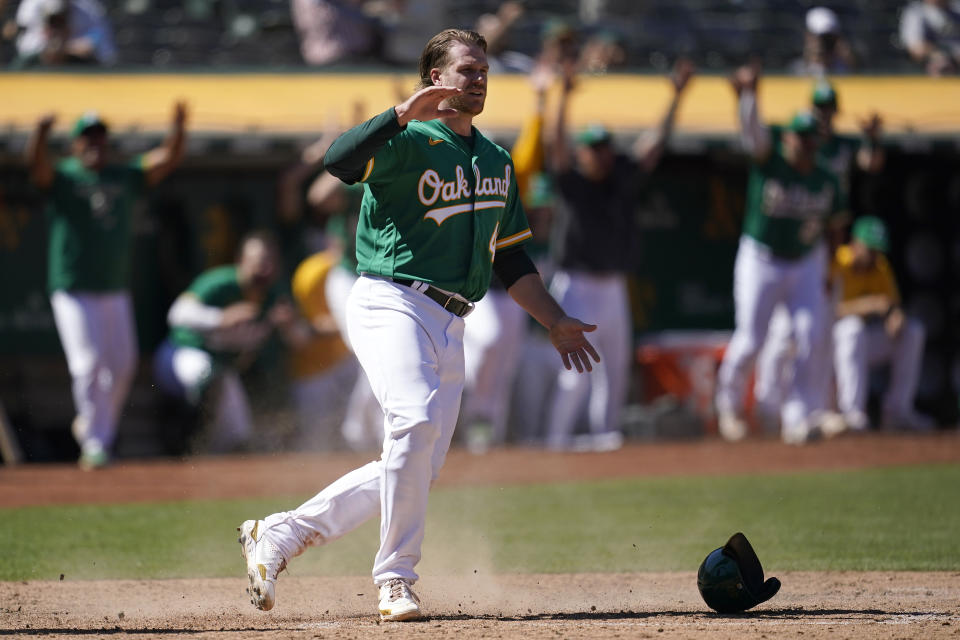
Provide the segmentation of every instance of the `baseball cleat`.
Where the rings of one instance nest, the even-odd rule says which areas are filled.
[[[380,616],[382,621],[402,621],[413,620],[422,618],[421,605],[419,599],[413,591],[409,582],[403,579],[396,578],[389,580],[380,586],[379,603]]]
[[[265,611],[272,609],[275,603],[275,585],[278,575],[286,566],[286,561],[276,546],[263,536],[262,525],[264,521],[256,520],[247,520],[238,528],[242,554],[246,562],[249,585],[246,592],[250,595],[252,604],[259,609]]]
[[[729,442],[737,442],[742,440],[748,435],[748,426],[745,420],[733,412],[724,411],[719,414],[718,419],[718,430],[722,438]]]

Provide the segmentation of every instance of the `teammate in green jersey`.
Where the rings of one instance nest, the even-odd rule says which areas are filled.
[[[276,240],[272,235],[254,231],[242,240],[236,263],[212,268],[199,275],[189,287],[175,300],[168,314],[170,334],[157,350],[154,363],[156,376],[162,388],[196,406],[202,401],[211,405],[212,423],[203,435],[205,451],[216,453],[226,452],[247,443],[253,432],[252,417],[239,373],[255,360],[265,342],[276,328],[288,343],[296,345],[307,342],[306,328],[277,281],[280,274],[280,257]]]
[[[782,437],[787,443],[802,444],[811,436],[815,414],[822,409],[815,364],[824,332],[826,305],[823,286],[826,269],[826,248],[823,232],[828,220],[845,209],[843,192],[835,175],[817,162],[818,124],[811,113],[798,113],[783,134],[781,145],[774,145],[768,129],[760,124],[756,100],[757,70],[744,67],[734,77],[744,143],[753,160],[749,178],[745,219],[734,271],[735,330],[718,373],[717,404],[720,434],[729,440],[740,440],[748,433],[743,412],[745,384],[757,354],[764,341],[775,306],[782,303],[788,308],[797,343],[795,373],[782,408]]]
[[[380,548],[374,563],[373,578],[379,589],[379,610],[382,620],[406,620],[422,617],[420,601],[412,590],[424,534],[428,491],[445,459],[457,420],[464,381],[463,318],[484,293],[494,269],[513,299],[549,330],[550,337],[566,366],[590,371],[590,359],[600,360],[583,333],[597,328],[567,316],[550,295],[522,245],[531,236],[518,195],[510,154],[484,137],[472,124],[486,102],[488,68],[483,37],[474,32],[450,29],[437,34],[426,46],[420,60],[420,89],[411,98],[341,135],[326,153],[326,169],[346,182],[363,182],[364,195],[357,235],[358,278],[348,301],[349,338],[385,415],[382,457],[342,477],[297,509],[242,523],[240,531],[253,605],[265,610],[274,606],[276,577],[290,559],[312,545],[326,544],[380,513]]]
[[[163,145],[126,163],[116,162],[110,158],[108,127],[95,113],[87,113],[74,124],[70,157],[54,163],[48,152],[48,139],[56,118],[52,114],[41,117],[26,150],[31,181],[47,193],[47,212],[49,223],[48,283],[54,317],[73,382],[73,395],[77,414],[73,422],[73,433],[81,449],[79,464],[85,468],[101,467],[109,461],[118,419],[134,375],[137,353],[134,319],[128,290],[134,204],[146,188],[157,184],[177,166],[184,153],[187,106],[180,101],[174,105],[170,134]]]

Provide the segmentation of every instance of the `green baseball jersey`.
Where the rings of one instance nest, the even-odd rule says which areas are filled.
[[[860,141],[856,138],[841,135],[834,133],[827,139],[821,142],[817,154],[817,160],[837,176],[841,188],[845,197],[849,194],[852,174],[855,158],[860,146]],[[773,148],[779,152],[781,146],[783,127],[773,124],[770,129]]]
[[[822,237],[824,223],[830,216],[844,210],[843,194],[836,176],[818,163],[808,174],[802,174],[792,167],[779,152],[774,151],[764,163],[754,163],[751,169],[748,183],[743,233],[770,248],[775,256],[785,259],[799,259],[808,253]]]
[[[356,238],[358,271],[382,276],[421,280],[476,301],[483,296],[489,285],[496,251],[525,242],[532,236],[518,194],[512,161],[508,152],[490,141],[474,128],[471,140],[460,136],[438,120],[425,122],[413,121],[381,147],[368,162],[362,178],[364,192]]]
[[[56,165],[47,205],[49,228],[48,276],[48,290],[111,291],[126,289],[129,281],[133,210],[136,201],[146,187],[145,172],[142,166],[142,158],[138,157],[128,164],[111,164],[99,171],[90,171],[76,158],[64,159]]]
[[[196,278],[185,292],[195,297],[204,305],[221,308],[225,308],[233,304],[247,300],[239,282],[236,265],[226,265],[207,270]],[[183,327],[171,327],[170,340],[174,345],[192,347],[205,350],[216,356],[226,358],[236,354],[218,349],[209,344],[206,335],[202,332]],[[263,319],[271,307],[282,294],[279,285],[271,289],[260,303],[260,312],[258,319]]]

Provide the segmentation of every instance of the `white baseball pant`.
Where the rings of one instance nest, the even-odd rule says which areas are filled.
[[[626,397],[632,350],[629,309],[625,275],[619,274],[593,274],[579,271],[566,270],[556,273],[551,284],[551,292],[569,315],[599,326],[589,337],[602,359],[587,377],[574,370],[560,369],[555,390],[548,413],[548,447],[562,449],[571,447],[573,431],[585,402],[588,402],[588,421],[592,435],[619,433],[621,416]]]
[[[826,303],[823,287],[825,268],[825,247],[821,244],[801,259],[794,261],[782,260],[773,256],[767,247],[747,236],[741,236],[734,271],[734,294],[736,326],[718,373],[717,408],[719,412],[730,412],[742,415],[746,383],[757,355],[765,340],[774,308],[779,303],[783,303],[789,312],[795,343],[794,374],[782,406],[781,419],[783,429],[806,429],[814,412],[821,409],[822,393],[818,377],[824,374],[816,370],[818,343],[822,338]]]
[[[891,338],[881,323],[868,323],[858,316],[846,316],[838,320],[833,328],[835,366],[837,375],[838,407],[842,413],[861,412],[865,413],[869,388],[869,367],[886,362],[891,363],[891,373],[888,388],[883,401],[883,412],[901,415],[914,413],[913,403],[919,380],[925,337],[923,325],[915,319],[908,318],[896,338]]]
[[[363,369],[358,366],[356,381],[349,395],[345,415],[341,427],[341,433],[346,443],[355,451],[366,451],[378,448],[382,442],[383,413]],[[347,302],[352,288],[357,279],[357,274],[341,265],[335,265],[328,273],[325,286],[327,304],[346,344],[350,346],[347,318]]]
[[[464,416],[467,421],[483,420],[492,424],[491,443],[495,445],[505,443],[507,432],[507,422],[513,381],[520,361],[528,316],[524,310],[514,302],[506,291],[491,289],[475,306],[474,311],[465,318],[464,352],[465,362],[465,385]]]
[[[137,358],[137,347],[134,318],[130,296],[125,292],[98,293],[86,292],[71,292],[60,290],[51,295],[51,304],[55,322],[72,379],[72,393],[77,414],[74,424],[74,435],[83,451],[88,453],[109,450],[115,440],[118,420],[135,374]]]
[[[179,390],[184,393],[184,399],[191,404],[198,404],[205,389],[210,385],[212,420],[206,427],[205,444],[209,452],[225,452],[249,440],[253,432],[253,418],[242,382],[235,371],[225,368],[215,371],[213,358],[210,353],[194,347],[174,346],[168,340],[161,344],[155,357],[166,362],[154,368],[159,383],[169,391]],[[167,379],[172,374],[173,380]],[[210,380],[216,375],[216,380]]]
[[[779,424],[779,415],[792,383],[795,348],[791,315],[786,305],[781,303],[776,306],[770,321],[767,335],[756,361],[754,376],[754,396],[757,410],[764,422],[771,428]],[[833,313],[827,304],[824,309],[824,319],[821,330],[822,334],[815,342],[819,347],[814,355],[814,370],[818,372],[816,393],[820,396],[814,405],[823,408],[829,407],[832,402],[834,380],[831,330]]]
[[[415,567],[420,559],[429,489],[442,466],[456,426],[464,380],[463,342],[464,322],[416,290],[373,276],[360,276],[347,301],[350,339],[384,412],[384,442],[380,459],[348,473],[293,511],[277,513],[264,518],[266,535],[287,560],[303,552],[307,546],[324,544],[339,538],[380,512],[380,548],[374,562],[373,579],[379,585],[392,578],[417,579]]]

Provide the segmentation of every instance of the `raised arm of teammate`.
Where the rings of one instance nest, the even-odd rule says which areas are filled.
[[[680,57],[675,64],[670,77],[673,89],[673,95],[659,126],[648,135],[639,137],[633,147],[633,154],[639,165],[644,171],[649,172],[653,171],[661,159],[675,122],[676,114],[682,96],[690,80],[695,73],[695,65],[688,59]]]
[[[433,86],[419,90],[404,102],[352,128],[340,136],[332,143],[325,156],[325,167],[328,172],[349,184],[357,182],[362,176],[367,163],[372,156],[392,138],[403,130],[407,123],[413,120],[426,121],[446,116],[456,115],[457,111],[450,108],[440,108],[440,102],[462,92],[459,88],[451,87]]]
[[[174,104],[170,133],[161,146],[146,153],[143,158],[143,166],[146,176],[146,181],[149,186],[154,186],[171,173],[181,162],[185,152],[186,132],[186,123],[188,115],[187,103],[179,101]]]
[[[738,117],[741,129],[742,142],[746,151],[759,163],[765,162],[772,151],[772,143],[769,130],[762,122],[759,115],[758,96],[758,84],[760,71],[757,65],[747,65],[737,69],[731,78],[731,83],[738,98]]]
[[[859,122],[860,127],[863,134],[864,143],[860,147],[857,153],[857,164],[860,170],[869,173],[879,173],[885,165],[885,152],[880,142],[880,137],[882,133],[882,118],[878,113],[873,113],[866,119]]]
[[[562,67],[563,74],[561,94],[558,100],[551,140],[550,167],[556,175],[561,175],[569,171],[573,165],[572,150],[567,126],[569,103],[570,96],[576,85],[576,69],[574,61],[565,61]]]
[[[51,113],[41,117],[37,124],[28,141],[25,154],[29,172],[30,180],[38,187],[45,189],[52,185],[54,177],[54,166],[49,156],[48,141],[50,132],[56,119],[55,115]]]

